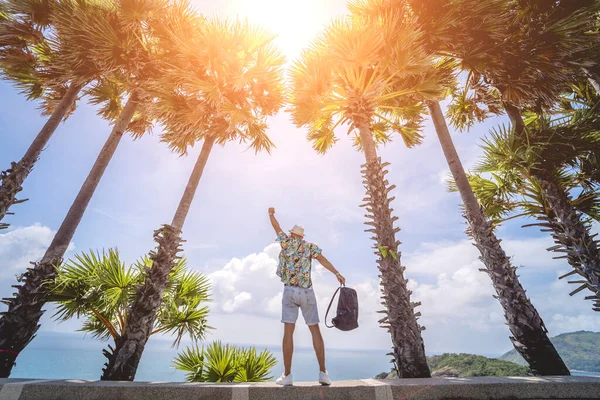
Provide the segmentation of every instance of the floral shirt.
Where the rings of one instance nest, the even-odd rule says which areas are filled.
[[[281,231],[277,236],[277,241],[280,242],[282,248],[279,257],[279,265],[277,269],[277,274],[281,279],[284,284],[304,288],[309,288],[312,286],[311,275],[311,260],[323,252],[317,245],[307,242],[302,239],[290,237]]]

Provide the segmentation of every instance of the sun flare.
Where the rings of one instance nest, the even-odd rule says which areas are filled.
[[[306,0],[298,1],[276,0],[231,0],[229,10],[232,15],[236,15],[241,18],[247,18],[251,22],[260,24],[274,33],[278,35],[277,43],[290,62],[297,57],[302,49],[307,46],[310,42],[330,20],[334,16],[339,15],[345,12],[345,2],[340,0]]]

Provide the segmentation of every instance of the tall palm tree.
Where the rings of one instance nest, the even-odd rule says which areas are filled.
[[[264,150],[268,151],[274,146],[266,134],[266,117],[276,114],[283,104],[283,69],[284,59],[273,43],[274,36],[259,27],[243,22],[233,22],[216,18],[192,24],[191,28],[181,24],[165,24],[167,32],[181,57],[161,71],[164,81],[158,81],[155,89],[158,97],[156,114],[165,128],[163,139],[174,149],[184,153],[187,147],[202,139],[203,146],[173,219],[170,225],[165,225],[154,233],[158,248],[150,255],[153,265],[128,316],[128,327],[118,341],[115,351],[111,354],[101,379],[106,380],[133,380],[161,300],[166,277],[174,266],[180,250],[180,234],[211,150],[215,143],[222,144],[235,140],[246,141],[257,151]]]
[[[124,133],[129,129],[135,136],[146,130],[147,118],[143,115],[135,117],[142,123],[133,123],[140,97],[146,96],[140,87],[150,72],[155,49],[146,31],[155,21],[156,15],[160,15],[166,3],[158,0],[146,0],[132,4],[124,0],[116,7],[103,9],[104,14],[78,12],[70,15],[57,12],[52,15],[52,24],[61,37],[64,50],[59,61],[67,68],[72,65],[73,71],[86,66],[79,63],[93,62],[99,70],[106,71],[106,76],[122,80],[130,89],[130,97],[115,121],[112,131],[60,227],[41,260],[23,274],[14,296],[3,300],[9,307],[0,320],[0,377],[8,377],[18,355],[34,337],[38,329],[43,307],[47,300],[50,284],[56,278],[56,268],[61,262],[96,188]],[[80,4],[79,0],[66,0],[57,4],[63,7],[71,8]],[[108,105],[99,109],[102,114],[115,107]],[[131,58],[125,59],[124,54]]]
[[[568,375],[569,371],[550,341],[544,324],[539,314],[526,295],[510,259],[503,250],[490,222],[485,216],[474,195],[451,137],[439,101],[434,98],[425,101],[445,157],[464,205],[464,215],[468,223],[468,233],[473,239],[480,253],[480,259],[486,268],[480,270],[488,274],[496,292],[496,296],[503,308],[508,326],[512,335],[510,339],[516,349],[529,364],[533,372],[541,375]],[[434,50],[437,45],[458,46],[462,40],[463,48],[477,48],[480,44],[468,34],[454,28],[469,23],[463,19],[474,19],[480,22],[477,40],[496,34],[498,21],[486,19],[496,8],[495,2],[474,2],[467,8],[453,10],[456,15],[447,15],[430,26],[425,23],[413,24],[413,30],[423,29],[425,40],[424,45],[428,53],[447,56],[446,49]],[[392,14],[393,10],[402,10],[411,14],[408,2],[401,0],[363,0],[350,3],[350,9],[353,14],[374,24]],[[441,74],[440,82],[448,89],[454,88],[455,83],[448,75],[452,74],[453,62],[447,60],[426,66],[421,73],[428,75]],[[453,41],[444,41],[441,37],[452,37]],[[423,7],[428,3],[425,1],[419,6]]]
[[[56,11],[56,0],[6,0],[2,5],[5,10],[5,18],[0,18],[0,67],[7,78],[16,82],[17,87],[27,94],[30,99],[43,97],[42,114],[50,116],[20,161],[11,163],[11,167],[0,173],[0,222],[6,216],[10,207],[23,201],[15,198],[22,189],[22,185],[39,158],[43,150],[61,122],[73,112],[78,95],[85,85],[98,71],[92,68],[86,69],[84,74],[71,74],[55,67],[54,62],[60,56],[59,51],[60,36],[51,30],[51,14]],[[99,2],[83,1],[70,8],[61,7],[58,12],[67,13],[69,18],[76,17],[76,12],[92,13],[95,9],[104,8],[108,5]],[[8,224],[0,223],[0,229],[8,227]]]
[[[486,217],[477,201],[450,136],[442,111],[438,103],[430,103],[429,108],[432,119],[455,183],[463,201],[465,212],[465,216],[469,224],[469,233],[473,238],[481,255],[480,259],[487,268],[481,270],[488,274],[493,283],[498,299],[502,305],[511,335],[510,339],[515,348],[529,364],[532,371],[537,375],[570,375],[570,372],[548,337],[548,332],[540,315],[527,296],[524,289],[519,281],[516,269],[500,245],[501,240],[497,238],[494,232],[494,227]]]
[[[57,272],[57,277],[52,286],[48,301],[57,304],[57,309],[54,318],[58,321],[62,322],[75,318],[84,318],[80,331],[89,333],[94,337],[104,341],[111,340],[116,341],[125,329],[128,322],[126,317],[129,307],[133,304],[138,286],[142,284],[147,270],[152,267],[152,263],[146,256],[128,268],[121,260],[118,251],[111,249],[101,254],[93,251],[76,255],[73,259],[60,266]],[[186,260],[181,258],[169,276],[166,292],[151,334],[175,334],[174,344],[178,346],[186,335],[195,341],[203,340],[209,327],[207,321],[210,283],[207,276],[195,271],[188,271]]]
[[[426,360],[421,326],[416,322],[421,313],[414,311],[419,302],[412,302],[400,260],[399,243],[394,236],[400,229],[393,226],[397,218],[392,215],[390,191],[394,189],[385,178],[387,163],[382,163],[377,154],[377,145],[389,141],[394,133],[398,133],[409,148],[421,142],[418,130],[422,108],[416,105],[413,96],[417,94],[432,97],[439,94],[436,81],[418,76],[418,72],[432,61],[424,53],[419,32],[412,29],[405,15],[390,12],[389,19],[381,20],[381,25],[369,24],[362,20],[351,18],[339,19],[330,24],[293,65],[291,71],[292,86],[291,113],[295,125],[308,128],[308,138],[317,152],[324,153],[336,142],[335,129],[344,124],[349,125],[349,133],[355,132],[355,145],[364,153],[366,161],[362,170],[367,197],[365,198],[369,230],[374,236],[378,267],[380,272],[385,317],[379,321],[391,334],[394,361],[399,377],[429,377],[430,373]]]

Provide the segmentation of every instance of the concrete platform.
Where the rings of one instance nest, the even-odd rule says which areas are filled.
[[[600,399],[600,377],[534,377],[494,378],[447,378],[384,380],[367,379],[363,380],[334,382],[331,387],[323,387],[315,383],[299,383],[292,387],[280,387],[272,383],[240,384],[180,383],[156,382],[112,382],[69,380],[42,380],[0,379],[0,400],[59,400],[67,399],[96,400],[164,400],[337,400],[372,400],[489,399]]]

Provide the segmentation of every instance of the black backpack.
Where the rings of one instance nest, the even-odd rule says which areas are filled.
[[[328,307],[325,318],[325,325],[329,328],[335,327],[343,331],[349,331],[358,328],[358,305],[357,292],[353,289],[343,286],[345,287],[340,286],[336,291],[333,296]],[[327,325],[327,316],[330,310],[332,304],[338,292],[340,292],[340,296],[338,302],[336,318],[335,316],[332,320],[332,326]]]

